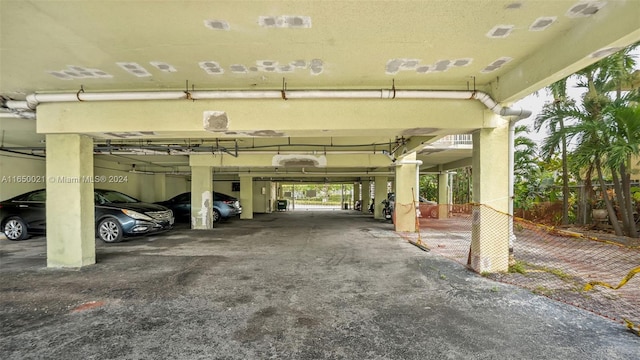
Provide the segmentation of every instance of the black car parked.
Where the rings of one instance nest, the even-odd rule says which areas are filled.
[[[225,220],[241,214],[242,212],[242,208],[237,198],[222,193],[214,192],[213,195],[213,222],[218,222],[221,220]],[[165,201],[156,203],[167,207],[173,211],[177,221],[185,221],[190,222],[191,216],[191,192],[185,192]]]
[[[122,241],[123,237],[147,234],[154,232],[171,229],[174,222],[173,211],[160,205],[145,203],[117,191],[96,189],[94,192],[96,236],[105,242],[110,243]],[[0,228],[9,240],[23,240],[33,233],[46,233],[46,193],[44,189],[29,192],[4,201],[0,202]],[[76,219],[69,219],[70,222]]]

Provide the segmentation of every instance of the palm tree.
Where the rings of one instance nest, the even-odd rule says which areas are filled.
[[[608,167],[612,169],[617,169],[621,180],[613,182],[620,185],[616,188],[616,193],[623,223],[627,234],[631,237],[637,237],[637,229],[635,225],[634,216],[633,201],[631,197],[630,175],[628,171],[631,167],[631,156],[640,154],[640,105],[632,106],[627,106],[623,96],[612,104],[609,115],[612,123],[611,132],[611,146],[606,158]],[[636,99],[637,92],[629,95]],[[618,174],[614,172],[613,175],[615,181]]]
[[[536,143],[528,137],[520,135],[525,135],[529,133],[528,127],[524,125],[519,125],[514,128],[514,133],[515,137],[514,142],[514,202],[516,206],[524,211],[533,207],[534,202],[541,197],[541,180],[540,167],[538,166],[537,149]]]
[[[525,135],[529,133],[528,127],[524,125],[517,125],[514,130],[515,137],[514,142],[514,174],[516,178],[516,182],[520,182],[531,177],[529,176],[536,171],[538,167],[536,162],[537,158],[537,147],[535,142],[528,137],[524,136],[518,136],[520,133]]]
[[[623,67],[619,65],[632,63],[623,56],[627,51],[623,51],[615,56],[601,60],[578,73],[581,78],[580,85],[588,89],[580,105],[567,105],[558,111],[560,116],[577,120],[576,124],[566,128],[562,134],[568,138],[575,138],[577,145],[574,155],[578,164],[586,168],[595,169],[605,204],[614,229],[617,235],[626,234],[633,237],[638,236],[633,217],[629,176],[628,171],[631,155],[638,153],[640,144],[638,128],[640,120],[632,103],[639,99],[637,91],[624,95],[618,91]],[[616,198],[623,226],[620,227],[614,205],[608,195],[604,177],[605,170],[610,172],[614,186]],[[616,90],[616,97],[612,98],[606,94]],[[552,143],[557,137],[548,141]]]
[[[542,147],[541,151],[544,158],[548,159],[558,150],[561,152],[563,193],[563,197],[562,225],[568,225],[569,199],[569,189],[567,151],[567,140],[564,135],[565,123],[563,113],[563,106],[571,102],[567,98],[567,77],[550,85],[548,89],[551,93],[554,99],[553,103],[544,105],[542,112],[535,119],[534,127],[538,132],[546,123],[549,134],[560,134],[561,136],[553,136],[549,137]]]

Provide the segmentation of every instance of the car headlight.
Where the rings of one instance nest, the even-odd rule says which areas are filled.
[[[126,215],[134,219],[138,220],[153,221],[153,219],[147,215],[131,210],[123,209],[121,211]]]

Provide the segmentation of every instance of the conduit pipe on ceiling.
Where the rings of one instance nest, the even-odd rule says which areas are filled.
[[[147,100],[174,100],[189,99],[194,100],[217,99],[437,99],[478,100],[495,113],[502,116],[514,116],[520,119],[526,118],[531,115],[530,111],[517,108],[504,107],[492,99],[488,94],[478,91],[451,91],[429,90],[383,90],[283,90],[247,91],[197,91],[135,92],[109,92],[93,93],[83,92],[63,94],[31,94],[26,97],[26,101],[20,101],[8,100],[4,102],[4,106],[13,110],[35,110],[40,103],[62,102],[91,101],[124,101]]]

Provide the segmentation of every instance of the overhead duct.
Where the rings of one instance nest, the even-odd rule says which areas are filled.
[[[254,91],[178,91],[156,92],[110,92],[92,93],[84,92],[61,94],[31,94],[27,96],[25,101],[5,100],[2,105],[13,111],[34,111],[40,103],[91,101],[129,101],[152,100],[181,100],[185,99],[194,100],[217,99],[350,99],[442,99],[465,100],[478,100],[494,113],[503,116],[513,116],[523,120],[531,115],[531,111],[516,108],[504,107],[491,98],[488,94],[478,91],[455,91],[379,89],[381,90],[276,90]]]

